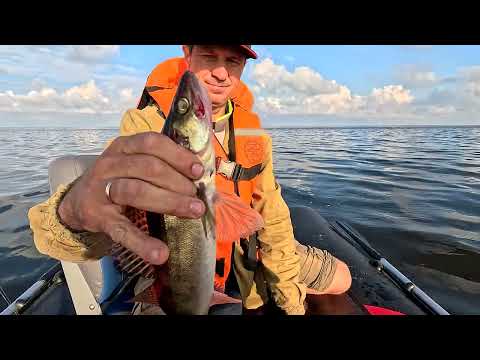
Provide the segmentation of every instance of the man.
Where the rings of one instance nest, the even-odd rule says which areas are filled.
[[[252,112],[253,96],[240,79],[248,57],[256,59],[256,55],[249,45],[225,46],[195,46],[183,46],[184,57],[171,59],[157,66],[150,75],[137,109],[128,110],[123,117],[120,128],[120,136],[112,142],[85,174],[71,184],[61,186],[47,201],[32,208],[29,217],[35,243],[39,251],[54,258],[75,262],[98,259],[106,255],[113,241],[127,247],[152,264],[164,264],[168,258],[168,246],[138,230],[123,214],[126,205],[155,212],[188,218],[199,218],[205,210],[204,204],[197,198],[192,180],[200,177],[203,170],[198,158],[160,133],[182,73],[187,69],[193,72],[207,89],[211,99],[216,139],[215,150],[218,162],[216,182],[222,182],[262,215],[265,225],[258,235],[235,245],[233,249],[217,247],[217,273],[214,280],[217,287],[225,288],[232,279],[236,280],[246,309],[256,309],[271,300],[287,314],[305,314],[304,301],[307,292],[318,294],[341,294],[350,288],[351,279],[348,266],[325,251],[301,245],[294,238],[289,211],[281,195],[281,189],[275,180],[273,170],[271,138],[261,128],[258,117]]]

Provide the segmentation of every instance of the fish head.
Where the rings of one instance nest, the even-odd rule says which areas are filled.
[[[171,106],[170,112],[167,118],[163,132],[174,141],[178,144],[197,154],[206,149],[209,144],[212,133],[212,105],[208,93],[193,72],[186,71],[181,78],[177,91]]]

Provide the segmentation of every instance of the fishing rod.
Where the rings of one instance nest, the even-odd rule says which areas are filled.
[[[372,259],[370,263],[377,268],[378,272],[384,272],[398,284],[402,290],[403,290],[412,297],[431,313],[437,315],[450,315],[447,311],[430,297],[422,290],[396,268],[376,250],[369,244],[367,240],[348,225],[339,221],[335,221],[336,225],[349,235],[351,239],[355,241]],[[334,230],[339,231],[333,226],[332,226]]]
[[[4,310],[0,312],[0,316],[5,315],[20,315],[26,311],[34,301],[46,291],[51,285],[56,283],[60,283],[64,280],[62,276],[63,274],[61,265],[60,261],[54,265],[45,273],[33,284],[22,294],[14,301],[9,303],[9,305]]]

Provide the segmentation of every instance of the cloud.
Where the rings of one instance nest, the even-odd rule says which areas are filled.
[[[446,77],[439,77],[428,65],[405,65],[398,67],[394,77],[394,83],[374,88],[365,94],[354,93],[348,86],[327,78],[310,67],[298,67],[290,71],[284,66],[268,58],[258,63],[252,68],[251,75],[252,89],[256,98],[256,110],[263,115],[280,115],[301,117],[306,116],[315,116],[320,122],[322,118],[353,119],[367,121],[376,121],[376,119],[406,121],[421,123],[426,121],[444,123],[448,120],[456,123],[477,122],[480,111],[480,65],[459,68],[456,73]]]
[[[318,73],[307,67],[297,67],[294,72],[290,72],[282,65],[275,64],[272,59],[268,58],[254,66],[252,73],[253,78],[261,89],[270,93],[280,95],[288,93],[300,93],[308,95],[313,95],[321,93],[334,93],[339,89],[339,85],[334,81],[326,80]]]
[[[472,96],[476,98],[478,97],[480,101],[480,82],[469,82],[466,87],[466,91]]]
[[[304,66],[295,68],[291,73],[283,65],[275,64],[272,59],[265,59],[254,67],[251,73],[251,79],[254,84],[252,88],[257,96],[257,108],[262,112],[282,114],[350,115],[393,115],[397,112],[403,113],[402,108],[411,103],[414,98],[410,91],[401,85],[389,85],[382,88],[376,88],[367,96],[352,94],[351,90],[346,86],[325,78],[321,74],[310,68]]]
[[[374,88],[370,97],[374,100],[374,103],[379,104],[399,104],[397,105],[412,103],[413,97],[408,89],[406,89],[401,85],[389,85],[380,89]]]
[[[431,104],[446,106],[451,105],[459,112],[467,114],[471,117],[473,114],[477,118],[480,111],[480,68],[479,64],[474,66],[458,68],[456,74],[448,78],[448,82],[442,80],[442,87],[438,89],[434,89],[428,99]]]
[[[10,112],[34,113],[38,112],[61,113],[103,114],[111,114],[120,113],[130,107],[135,106],[135,99],[133,95],[133,90],[129,88],[119,90],[115,97],[109,97],[98,87],[93,79],[87,82],[70,88],[62,92],[60,92],[50,87],[43,87],[38,90],[32,90],[25,94],[16,94],[11,90],[0,93],[0,111]]]
[[[83,63],[100,63],[105,62],[109,60],[113,57],[119,54],[120,50],[120,46],[116,45],[81,45],[77,46],[71,46],[67,54],[67,58],[73,61]]]
[[[324,118],[338,119],[339,123],[348,119],[378,122],[391,119],[403,120],[444,119],[477,119],[480,111],[480,65],[460,68],[446,76],[435,73],[428,64],[408,64],[395,67],[392,80],[370,89],[364,89],[361,93],[347,85],[332,79],[311,67],[294,65],[299,61],[289,55],[276,57],[274,62],[266,47],[256,47],[261,57],[258,61],[248,62],[245,75],[249,76],[248,82],[255,95],[256,109],[264,116],[289,115],[293,118],[307,118],[321,123]],[[79,117],[95,119],[108,117],[114,123],[122,112],[136,105],[146,79],[146,70],[139,70],[122,61],[119,46],[93,46],[0,46],[0,109],[2,113],[2,126],[7,120],[13,123],[23,117],[47,122],[51,118],[61,119]],[[404,46],[409,48],[426,49],[432,46]]]
[[[138,70],[126,64],[116,63],[109,63],[120,51],[119,46],[60,46],[0,46],[0,74],[6,74],[0,82],[0,95],[1,111],[11,111],[27,113],[41,112],[80,113],[119,113],[136,104],[135,95],[140,95],[145,81],[144,75]],[[124,89],[130,89],[130,96],[125,96]]]
[[[439,82],[437,75],[427,66],[417,65],[405,65],[398,67],[394,76],[396,81],[412,89],[417,88],[425,88],[433,86]]]
[[[457,110],[454,106],[450,105],[444,106],[439,106],[433,105],[428,108],[428,113],[432,114],[433,115],[441,115],[439,116],[451,114],[456,112]]]
[[[12,46],[0,45],[0,73],[5,73],[18,79],[29,79],[23,84],[27,85],[31,78],[37,78],[52,84],[68,86],[92,79],[96,80],[100,83],[101,79],[112,79],[118,76],[143,77],[139,70],[125,64],[118,63],[117,56],[120,52],[120,45],[111,45],[51,46]],[[25,85],[22,91],[28,91]]]
[[[464,92],[466,98],[465,100],[472,104],[480,106],[480,65],[475,65],[477,66],[464,67],[458,70],[459,76],[463,81],[463,85],[462,89]]]
[[[473,65],[475,66],[464,67],[460,68],[458,72],[459,72],[460,76],[463,76],[466,80],[471,81],[480,81],[480,65]]]

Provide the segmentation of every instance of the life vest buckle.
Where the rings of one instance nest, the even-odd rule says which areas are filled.
[[[217,173],[223,176],[227,179],[230,180],[237,181],[240,175],[241,171],[241,166],[240,166],[236,163],[232,161],[226,161],[220,158],[217,161]]]

